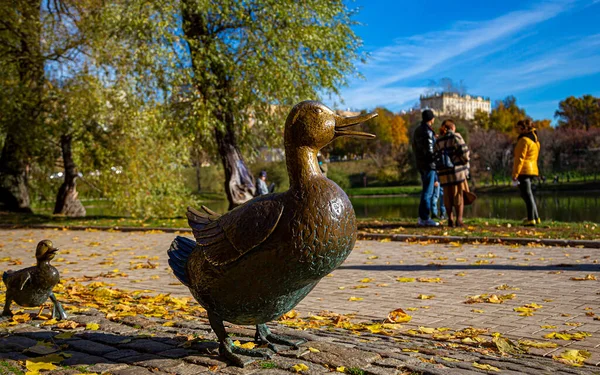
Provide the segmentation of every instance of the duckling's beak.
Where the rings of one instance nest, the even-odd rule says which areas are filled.
[[[352,117],[344,117],[335,115],[335,128],[334,139],[340,137],[344,136],[348,136],[358,138],[367,138],[369,139],[377,137],[373,134],[363,132],[347,130],[342,130],[342,129],[360,124],[373,118],[378,115],[375,111],[374,113],[365,114]]]
[[[51,247],[51,249],[50,247],[46,253],[48,255],[52,255],[56,254],[59,250],[59,249],[55,247]]]

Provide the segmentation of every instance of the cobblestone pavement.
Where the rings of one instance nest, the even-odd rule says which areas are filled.
[[[391,310],[402,308],[413,317],[395,337],[370,334],[355,335],[343,330],[299,331],[277,325],[274,331],[305,337],[309,342],[300,350],[290,350],[276,356],[269,363],[258,362],[242,370],[227,366],[215,356],[216,341],[203,319],[179,323],[174,327],[163,327],[159,318],[136,318],[126,324],[111,322],[93,310],[75,315],[73,320],[100,323],[100,331],[81,331],[68,340],[53,340],[73,355],[63,361],[61,371],[68,374],[81,372],[75,366],[87,364],[86,371],[119,374],[171,373],[192,374],[205,372],[238,373],[288,373],[299,362],[309,367],[304,373],[323,373],[340,366],[361,368],[368,374],[392,374],[413,371],[435,374],[486,372],[473,366],[474,362],[499,368],[502,373],[599,373],[600,353],[600,321],[594,319],[596,311],[600,315],[597,250],[584,248],[539,247],[490,245],[430,244],[391,242],[359,241],[347,261],[323,281],[295,309],[304,317],[327,310],[342,314],[356,314],[358,319],[383,321]],[[171,274],[167,264],[166,251],[174,235],[165,233],[40,230],[1,230],[0,235],[0,270],[23,267],[32,264],[35,246],[40,239],[50,238],[61,250],[53,263],[60,271],[63,279],[71,278],[110,282],[117,288],[147,290],[179,296],[190,296],[189,292]],[[470,351],[430,339],[430,335],[409,336],[405,332],[419,327],[461,329],[471,327],[487,329],[515,341],[523,339],[556,343],[559,347],[544,349],[530,348],[530,354],[516,357],[499,357],[477,351]],[[29,322],[0,330],[0,375],[5,363],[16,366],[26,355],[21,352],[41,339],[48,339],[59,332]],[[583,368],[570,367],[550,359],[567,349],[588,350],[591,354]],[[579,341],[547,339],[543,335],[564,331],[568,333],[583,332],[592,334]],[[484,295],[479,300],[497,301],[492,296],[516,295],[502,303],[465,303],[469,296]],[[196,342],[190,347],[181,346],[181,333],[194,334],[209,340]],[[254,331],[234,326],[230,331],[247,341]],[[512,309],[527,306],[524,317]]]

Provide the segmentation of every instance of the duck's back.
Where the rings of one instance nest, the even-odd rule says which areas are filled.
[[[190,256],[187,268],[192,292],[197,300],[205,307],[217,313],[225,320],[240,324],[257,324],[272,320],[291,309],[309,293],[319,280],[341,264],[352,250],[356,237],[356,227],[354,211],[345,193],[335,184],[324,178],[315,180],[307,189],[297,192],[291,191],[273,196],[283,207],[278,223],[265,241],[233,262],[223,266],[214,266],[207,259],[201,246]]]

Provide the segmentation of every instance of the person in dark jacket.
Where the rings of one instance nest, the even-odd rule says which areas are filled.
[[[419,207],[419,214],[418,225],[425,226],[437,226],[440,224],[430,218],[432,195],[433,197],[434,184],[436,176],[435,165],[433,156],[434,152],[435,138],[435,134],[432,127],[435,117],[433,111],[427,109],[422,112],[422,122],[414,131],[412,142],[412,146],[416,159],[416,165],[421,177],[422,185],[422,190]]]

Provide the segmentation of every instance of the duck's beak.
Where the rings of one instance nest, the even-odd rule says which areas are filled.
[[[59,249],[55,247],[52,247],[48,249],[47,253],[48,255],[52,255],[56,254],[59,250]]]
[[[342,129],[360,124],[373,118],[379,115],[375,112],[367,114],[365,114],[352,117],[344,117],[335,115],[335,122],[336,120],[335,128],[334,139],[340,137],[344,136],[348,136],[358,138],[367,138],[369,139],[377,137],[373,134],[363,132],[347,130],[342,130]]]

